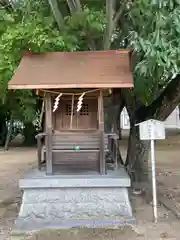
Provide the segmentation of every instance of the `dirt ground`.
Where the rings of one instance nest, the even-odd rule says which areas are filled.
[[[39,234],[38,238],[35,236],[29,239],[52,239],[50,240],[60,239],[64,240],[65,239],[111,239],[134,240],[153,240],[170,239],[168,240],[180,239],[180,223],[172,213],[160,205],[158,209],[159,221],[156,225],[152,221],[152,208],[151,204],[147,204],[141,196],[137,196],[133,195],[132,200],[133,210],[137,220],[137,226],[130,228],[118,229],[114,230],[98,229],[74,229],[70,231],[64,231],[56,233],[56,234],[49,232]],[[7,152],[0,150],[0,240],[9,239],[10,230],[17,215],[21,201],[22,194],[18,187],[18,181],[24,174],[27,170],[36,166],[36,150],[32,148],[26,148],[14,147]],[[167,197],[176,203],[177,206],[180,207],[180,154],[180,133],[171,132],[166,140],[156,144],[157,176],[158,182]],[[126,147],[122,146],[122,150],[124,151]]]

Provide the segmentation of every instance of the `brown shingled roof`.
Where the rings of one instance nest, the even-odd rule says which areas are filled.
[[[109,51],[100,51],[78,52],[59,52],[37,53],[33,53],[25,54],[21,60],[19,65],[14,75],[7,85],[11,89],[33,89],[68,88],[119,88],[132,87],[133,83],[132,74],[130,68],[129,51],[125,50],[111,50]]]

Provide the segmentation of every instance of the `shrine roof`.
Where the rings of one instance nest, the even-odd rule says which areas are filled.
[[[12,78],[8,84],[8,89],[40,89],[73,88],[128,88],[133,87],[133,80],[130,63],[130,50],[110,50],[108,51],[95,51],[73,52],[56,52],[36,53],[28,52],[24,54]]]

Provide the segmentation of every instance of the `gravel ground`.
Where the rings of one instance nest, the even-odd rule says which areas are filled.
[[[163,206],[159,206],[158,211],[159,217],[159,221],[156,225],[152,221],[152,208],[151,204],[146,204],[145,200],[140,196],[132,196],[132,202],[134,211],[137,221],[136,227],[111,230],[103,229],[74,229],[60,232],[44,231],[39,233],[38,236],[34,235],[28,238],[34,240],[36,239],[41,240],[49,239],[53,240],[58,239],[85,239],[87,240],[104,239],[140,240],[143,239],[148,240],[175,239],[180,240],[180,223],[173,214],[166,210]],[[11,229],[15,218],[16,218],[21,202],[21,198],[22,194],[18,187],[18,181],[27,170],[36,166],[36,150],[31,148],[11,148],[8,152],[0,151],[0,240],[9,239]],[[158,181],[163,183],[163,190],[167,192],[167,195],[171,190],[171,199],[180,205],[180,174],[179,170],[180,164],[179,157],[180,135],[175,134],[172,136],[168,137],[168,140],[158,144],[156,148],[157,170],[157,175]],[[122,151],[125,151],[125,147],[122,146]]]

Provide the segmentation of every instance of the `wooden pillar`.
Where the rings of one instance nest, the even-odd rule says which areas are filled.
[[[46,174],[48,175],[52,175],[52,101],[51,94],[49,93],[47,93],[45,97],[45,127],[47,135],[46,138]]]
[[[104,115],[103,98],[103,90],[100,90],[100,93],[98,99],[98,120],[99,124],[100,140],[100,173],[101,175],[105,175],[106,173],[106,168],[105,157],[105,153],[104,149],[105,151],[104,140]]]

